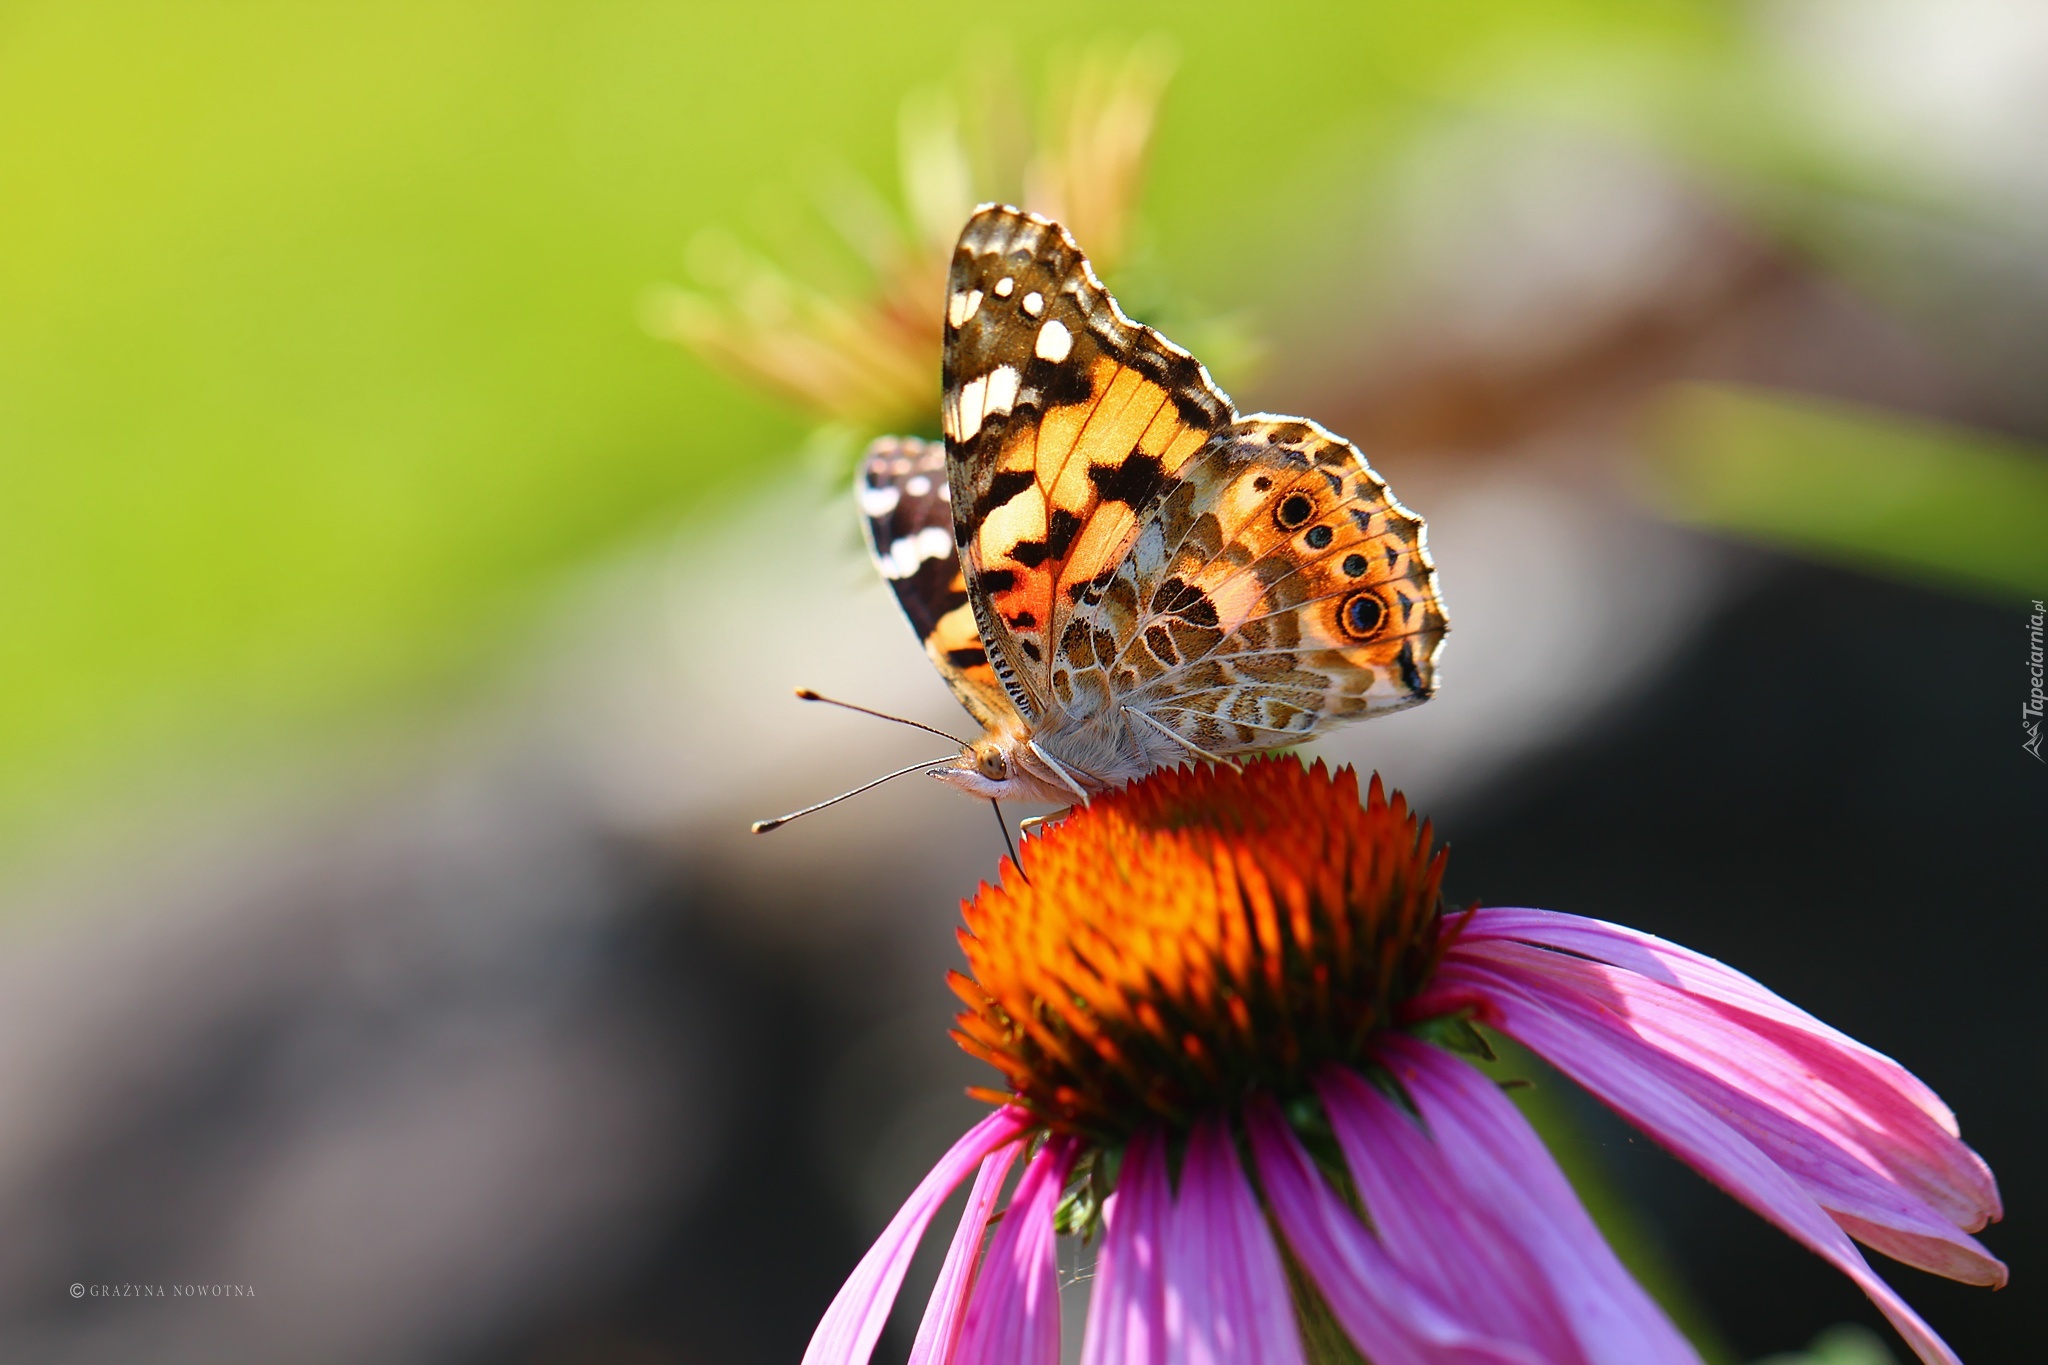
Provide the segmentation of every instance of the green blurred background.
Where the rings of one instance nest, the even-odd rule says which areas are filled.
[[[1481,488],[1544,441],[1606,448],[1595,483],[1639,517],[1713,542],[1767,546],[1765,564],[1825,563],[2011,646],[1997,697],[2020,700],[2021,607],[2048,588],[2048,231],[2042,14],[2026,1],[1735,4],[1682,0],[1028,6],[606,3],[51,3],[0,3],[0,887],[110,865],[196,808],[405,770],[411,749],[479,704],[591,573],[656,547],[714,546],[732,518],[780,498],[812,510],[838,489],[809,418],[717,373],[642,325],[652,290],[692,280],[691,242],[714,227],[781,250],[814,187],[849,169],[893,199],[905,96],[1003,66],[1032,88],[1097,42],[1164,35],[1178,62],[1161,114],[1125,290],[1210,327],[1212,369],[1244,403],[1311,409],[1427,489]],[[1554,145],[1591,146],[1674,187],[1699,251],[1627,295],[1552,308],[1541,331],[1590,337],[1549,357],[1435,330],[1430,224],[1484,218],[1488,184],[1542,173]],[[694,1327],[566,1330],[574,1351],[504,1306],[405,1342],[390,1359],[778,1359],[866,1233],[842,1218],[788,1300],[732,1298],[774,1324],[693,1349]],[[742,587],[700,559],[674,596],[685,630]],[[64,934],[63,897],[0,897],[21,941]],[[772,901],[662,845],[703,903]],[[683,955],[779,981],[781,961],[694,940]],[[704,657],[745,681],[754,641],[706,631]],[[2018,1361],[2034,1338],[2016,1316],[1979,1337]],[[761,1224],[772,1246],[806,1237],[812,1206]],[[48,1324],[47,1305],[1,1292],[0,1319]],[[74,1246],[91,1217],[53,1214],[49,1245]],[[793,1031],[834,1029],[830,1007],[795,1004]],[[316,1328],[259,1339],[323,1358]],[[1961,870],[1957,898],[2014,894]],[[94,1358],[59,1327],[47,1359]],[[1452,255],[1454,284],[1471,292],[1480,262]],[[702,1264],[647,1254],[645,1278]],[[1783,1348],[1773,1323],[1735,1339]]]
[[[1503,108],[1602,126],[1656,149],[1817,237],[1828,222],[1800,198],[1816,181],[1855,182],[1885,198],[1913,193],[1850,155],[1826,156],[1795,82],[1760,44],[1753,12],[1720,3],[1560,2],[1219,6],[1034,5],[1027,22],[936,6],[593,4],[6,4],[0,15],[0,849],[162,788],[158,779],[328,737],[469,678],[553,576],[619,543],[714,513],[722,493],[773,478],[800,442],[800,422],[648,339],[635,317],[644,290],[684,274],[684,246],[699,229],[759,217],[764,196],[830,160],[891,186],[898,102],[987,53],[1036,68],[1100,33],[1170,31],[1181,54],[1145,202],[1150,246],[1180,291],[1254,313],[1276,266],[1341,239],[1331,218],[1358,215],[1357,188],[1445,121]]]

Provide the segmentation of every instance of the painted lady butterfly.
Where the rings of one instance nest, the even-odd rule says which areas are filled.
[[[951,262],[944,325],[943,446],[908,437],[882,437],[865,454],[857,491],[875,560],[943,678],[986,733],[931,775],[979,798],[1081,802],[1160,767],[1294,745],[1344,721],[1397,711],[1431,697],[1446,623],[1421,520],[1400,505],[1355,447],[1306,419],[1238,413],[1195,358],[1123,314],[1063,226],[1012,207],[981,207],[965,227]]]

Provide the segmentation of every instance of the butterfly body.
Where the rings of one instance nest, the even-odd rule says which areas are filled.
[[[1446,624],[1420,520],[1401,506],[1355,448],[1307,419],[1238,413],[1191,355],[1124,316],[1062,227],[1017,209],[987,205],[969,221],[951,264],[946,305],[941,445],[889,436],[869,447],[857,484],[871,549],[936,667],[985,734],[932,776],[980,797],[1082,802],[1161,767],[1298,744],[1340,722],[1401,709],[1429,697]]]

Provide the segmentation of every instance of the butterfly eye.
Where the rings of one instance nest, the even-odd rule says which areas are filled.
[[[1007,763],[1003,754],[998,750],[989,749],[979,752],[976,761],[976,767],[983,776],[991,780],[1000,781],[1007,777]]]
[[[1292,531],[1306,523],[1314,513],[1314,501],[1306,495],[1298,492],[1289,495],[1281,501],[1275,512],[1275,520],[1282,529]]]

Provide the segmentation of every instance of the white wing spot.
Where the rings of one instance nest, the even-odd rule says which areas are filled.
[[[987,382],[985,376],[964,383],[942,413],[942,420],[947,436],[956,441],[966,441],[979,429],[983,397]]]
[[[1007,414],[1011,411],[1019,392],[1021,380],[1019,372],[1012,366],[1001,366],[988,375],[969,381],[961,387],[956,399],[944,406],[942,416],[947,436],[956,441],[967,441],[976,435],[987,416]]]
[[[865,485],[860,489],[859,502],[862,513],[870,518],[885,517],[897,507],[900,497],[899,489],[893,485],[874,487]]]
[[[974,316],[983,297],[982,291],[977,290],[957,292],[950,297],[948,308],[948,320],[951,326],[958,329]]]
[[[1043,296],[1035,290],[1026,294],[1021,301],[1021,306],[1024,312],[1031,316],[1036,317],[1043,311],[1044,303]]]
[[[1014,290],[1015,282],[1013,278],[1006,276],[999,280],[995,285],[993,291],[998,298],[1008,298]]]
[[[1064,361],[1072,349],[1072,336],[1066,326],[1056,319],[1046,321],[1038,332],[1034,353],[1041,359],[1055,363]]]
[[[1021,374],[1015,367],[1003,366],[990,374],[983,410],[984,417],[991,415],[1007,415],[1012,409],[1021,387]]]
[[[945,528],[928,527],[913,535],[900,538],[892,543],[887,554],[881,557],[880,567],[885,576],[893,580],[908,578],[926,561],[945,558],[954,553],[952,537]]]
[[[913,476],[907,480],[904,486],[905,491],[912,497],[921,498],[927,495],[931,489],[931,482],[927,476],[921,474]]]

